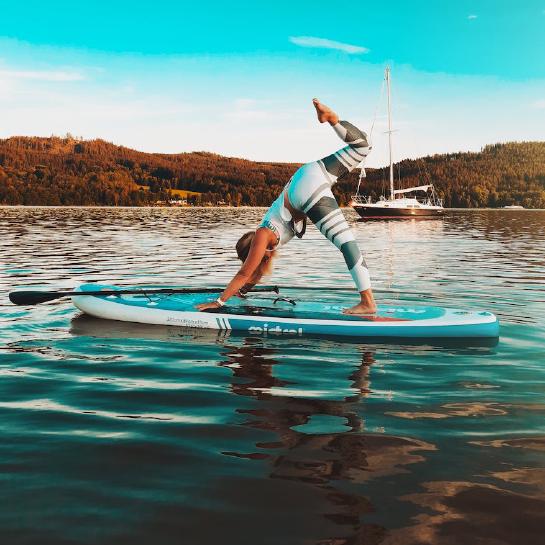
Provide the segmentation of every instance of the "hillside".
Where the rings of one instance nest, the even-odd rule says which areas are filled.
[[[144,205],[185,195],[190,204],[213,204],[222,201],[235,205],[269,205],[297,168],[298,164],[257,162],[202,152],[171,154],[143,153],[100,140],[84,141],[68,137],[16,137],[0,140],[0,204],[49,205]],[[401,187],[433,182],[447,207],[493,207],[519,203],[530,208],[545,208],[545,141],[489,145],[477,153],[460,153],[431,156],[416,160],[405,160],[396,165],[396,184]],[[387,186],[388,169],[368,169],[367,176],[361,192],[377,198]],[[358,173],[353,173],[341,182],[335,190],[342,204],[347,204],[356,188]]]

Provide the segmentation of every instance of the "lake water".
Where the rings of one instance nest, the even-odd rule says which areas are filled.
[[[81,317],[67,299],[28,308],[10,305],[6,293],[15,288],[69,288],[85,282],[215,285],[227,282],[238,266],[232,247],[239,236],[259,220],[263,209],[184,209],[0,208],[0,541],[2,545],[27,544],[355,545],[360,544],[543,544],[545,528],[545,211],[449,211],[444,219],[361,223],[347,210],[373,276],[379,302],[405,301],[491,310],[501,318],[501,337],[497,346],[482,343],[382,344],[314,338],[265,338],[156,326],[138,326]],[[283,248],[276,272],[267,282],[282,285],[352,285],[339,252],[311,226],[305,238]],[[356,300],[351,293],[337,292],[328,295],[348,304]],[[299,298],[310,294],[291,290]]]

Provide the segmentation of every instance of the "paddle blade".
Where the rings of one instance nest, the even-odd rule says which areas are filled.
[[[53,300],[63,296],[57,293],[38,291],[15,291],[9,293],[9,299],[13,304],[22,306],[29,305],[34,305]]]

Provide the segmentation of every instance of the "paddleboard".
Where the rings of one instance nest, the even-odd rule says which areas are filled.
[[[246,299],[231,298],[225,306],[217,310],[202,312],[195,309],[195,305],[212,300],[210,294],[194,294],[149,295],[143,294],[123,295],[85,296],[85,291],[110,290],[122,289],[111,285],[85,284],[76,289],[83,294],[72,298],[74,305],[86,314],[99,318],[145,324],[167,325],[196,328],[242,331],[255,335],[273,335],[289,337],[308,335],[322,335],[360,337],[425,338],[490,338],[499,336],[499,322],[495,315],[487,311],[465,310],[430,306],[394,305],[379,305],[377,315],[372,317],[343,316],[342,311],[346,306],[317,301],[297,301],[295,305],[285,300],[277,300],[273,297],[251,296]]]

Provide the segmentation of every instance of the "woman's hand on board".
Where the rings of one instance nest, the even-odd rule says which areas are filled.
[[[220,308],[222,305],[216,301],[211,301],[213,302],[204,303],[196,305],[196,308],[201,311]]]

